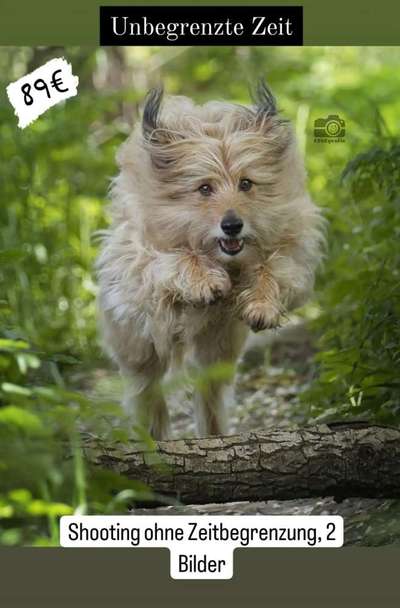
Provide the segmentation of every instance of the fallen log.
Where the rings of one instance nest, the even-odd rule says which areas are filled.
[[[400,497],[400,429],[356,422],[305,427],[292,430],[255,431],[231,436],[159,441],[153,451],[139,442],[126,445],[103,446],[98,442],[89,441],[83,446],[87,462],[123,474],[129,478],[145,482],[155,492],[175,498],[186,504],[197,504],[263,500],[277,500],[329,496],[341,499],[348,497],[392,498]]]

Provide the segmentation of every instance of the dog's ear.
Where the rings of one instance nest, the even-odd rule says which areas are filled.
[[[162,86],[150,90],[146,97],[142,118],[142,132],[146,143],[154,145],[160,145],[167,144],[182,138],[181,134],[169,129],[160,119],[161,108],[164,91]]]
[[[157,143],[155,135],[157,131],[161,127],[160,122],[160,110],[164,91],[162,86],[150,90],[147,94],[143,110],[142,123],[142,132],[145,140],[150,143]]]
[[[278,155],[283,154],[293,139],[293,132],[289,121],[281,116],[278,110],[275,97],[264,79],[260,79],[252,92],[253,105],[253,128],[254,128],[268,138],[270,142],[274,142],[274,149]]]
[[[278,115],[276,100],[271,90],[266,83],[264,79],[260,78],[252,92],[252,97],[254,102],[257,121],[263,121],[267,118]]]
[[[183,134],[173,129],[164,124],[160,117],[163,94],[163,86],[153,89],[148,92],[143,110],[142,121],[142,132],[145,144],[149,152],[154,166],[161,169],[169,167],[173,162],[175,158],[174,152],[172,144],[182,141],[185,138]]]

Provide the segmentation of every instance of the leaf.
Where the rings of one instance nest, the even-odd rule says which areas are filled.
[[[5,383],[2,383],[1,388],[5,393],[9,393],[17,395],[26,396],[31,396],[32,394],[32,390],[22,386],[7,382],[3,382]]]
[[[38,416],[17,406],[9,405],[0,409],[0,426],[2,425],[15,428],[21,431],[34,434],[43,433],[45,429],[42,422]]]
[[[73,514],[73,508],[69,505],[63,503],[55,502],[48,502],[43,500],[35,499],[27,504],[26,509],[26,513],[33,516],[41,516],[60,517],[65,515],[69,515]]]
[[[24,341],[20,340],[16,340],[0,338],[0,350],[8,352],[17,352],[21,350],[25,350],[29,348],[29,344]]]

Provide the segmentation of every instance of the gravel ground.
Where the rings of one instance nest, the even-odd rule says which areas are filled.
[[[341,515],[344,519],[344,546],[384,546],[400,544],[400,501],[396,500],[363,499],[357,498],[346,499],[339,503],[335,502],[332,497],[313,499],[301,499],[280,501],[240,502],[219,504],[193,505],[182,507],[163,507],[155,509],[140,509],[132,510],[132,514],[137,515],[235,515]]]
[[[299,394],[310,380],[310,362],[313,351],[309,336],[303,324],[299,323],[287,327],[279,332],[251,334],[248,341],[235,378],[234,393],[229,413],[230,429],[231,433],[238,433],[259,428],[270,428],[302,424],[306,421],[296,407],[299,402]],[[171,416],[172,438],[195,436],[195,430],[190,393],[183,389],[168,398]]]

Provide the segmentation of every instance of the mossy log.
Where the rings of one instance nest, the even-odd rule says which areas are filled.
[[[92,464],[121,473],[131,479],[143,481],[157,493],[176,498],[185,504],[200,504],[239,501],[275,500],[329,496],[339,499],[347,497],[400,497],[400,429],[356,422],[313,426],[294,429],[260,430],[231,436],[159,441],[153,451],[141,444],[105,446],[92,440],[84,445],[86,459]]]

